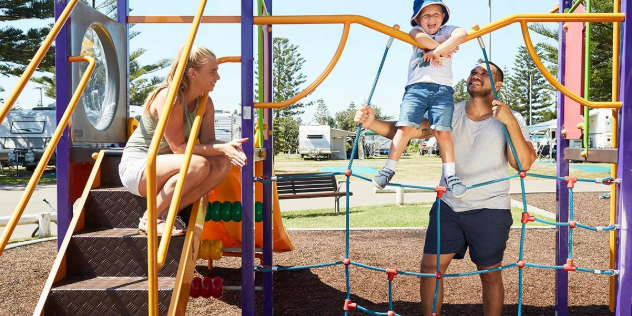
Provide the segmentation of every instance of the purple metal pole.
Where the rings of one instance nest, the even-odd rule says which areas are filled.
[[[557,269],[555,274],[556,288],[555,307],[557,316],[564,316],[568,315],[568,274],[566,271]],[[568,222],[569,197],[568,190],[565,183],[561,181],[557,181],[556,192],[556,220],[559,222]],[[563,227],[557,226],[556,231],[556,265],[564,265],[568,256],[568,227]],[[569,165],[568,161],[564,159],[564,151],[568,146],[568,142],[562,135],[558,133],[557,138],[557,153],[556,157],[557,167],[556,175],[560,177],[569,176]],[[565,71],[566,55],[565,51],[566,39],[563,27],[563,23],[559,23],[559,35],[558,80],[561,84],[565,84]],[[557,130],[562,131],[564,124],[564,95],[558,91],[558,115]],[[559,13],[564,13],[564,9],[569,9],[572,5],[572,1],[564,0],[560,0],[559,9]]]
[[[71,168],[71,154],[72,142],[68,127],[66,127],[58,144],[56,152],[57,193],[58,231],[58,250],[63,241],[72,217],[72,203],[70,196],[72,179]],[[72,89],[71,72],[71,66],[67,59],[70,54],[70,29],[66,26],[71,23],[72,17],[71,15],[55,40],[56,94],[56,112],[57,124],[60,121],[69,103]],[[57,20],[67,5],[67,1],[63,0],[54,2],[54,8],[55,20]]]
[[[253,91],[254,87],[253,80],[253,0],[242,0],[241,17],[241,50],[242,106],[242,137],[250,139],[242,146],[248,160],[248,164],[242,168],[241,182],[242,186],[241,196],[242,206],[242,278],[241,282],[242,288],[242,315],[254,315],[254,219],[254,141],[253,104],[254,100]]]
[[[618,159],[619,165],[617,178],[621,179],[620,191],[621,200],[618,217],[618,222],[620,226],[618,250],[618,258],[616,262],[616,268],[619,272],[616,284],[616,293],[615,316],[632,315],[631,304],[632,287],[631,289],[632,276],[626,271],[632,264],[632,200],[630,196],[632,189],[632,178],[631,174],[632,166],[632,133],[624,130],[626,125],[632,125],[632,88],[632,57],[632,23],[628,23],[628,12],[632,12],[632,0],[621,0],[621,12],[626,14],[626,22],[621,24],[622,35],[621,42],[622,53],[620,76],[620,99],[624,103],[619,112],[619,155]]]
[[[126,101],[125,105],[127,109],[127,118],[131,117],[130,116],[129,109],[129,86],[130,88],[129,81],[129,27],[127,22],[127,18],[129,10],[128,0],[117,0],[117,21],[125,27],[126,33],[127,44],[125,53],[126,55],[125,76],[127,82],[125,86],[127,87],[124,93],[126,94]]]
[[[268,182],[263,185],[263,209],[264,213],[263,222],[263,265],[269,266],[273,266],[273,218],[272,214],[273,210],[273,182]],[[261,31],[268,32],[264,38],[268,45],[264,43],[265,57],[264,62],[269,70],[263,79],[266,83],[260,89],[266,88],[266,102],[272,101],[272,41],[272,31],[269,32],[265,26]],[[272,316],[274,313],[273,294],[273,272],[263,273],[263,312],[264,316]],[[273,136],[269,136],[269,140],[264,142],[264,147],[267,152],[266,158],[263,162],[263,175],[271,176],[273,172],[273,161],[274,157],[273,144]],[[268,120],[263,124],[267,124],[269,130],[273,130],[272,110],[269,111]],[[263,0],[270,16],[272,13],[272,0]]]

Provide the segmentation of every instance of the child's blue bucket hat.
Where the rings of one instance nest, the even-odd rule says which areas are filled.
[[[413,7],[413,15],[410,22],[413,27],[418,25],[414,20],[416,16],[418,16],[422,9],[427,6],[435,4],[441,5],[445,16],[442,22],[442,26],[448,22],[450,13],[447,5],[440,0],[415,0]]]

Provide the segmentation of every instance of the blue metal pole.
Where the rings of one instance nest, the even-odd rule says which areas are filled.
[[[268,182],[263,184],[263,209],[264,213],[263,222],[263,264],[271,267],[273,263],[273,182]],[[265,75],[264,79],[266,92],[266,97],[265,102],[272,102],[272,71],[273,67],[272,60],[272,31],[268,32],[267,27],[261,31],[269,33],[263,38],[268,41],[268,45],[264,45],[265,55],[264,62],[269,70]],[[263,312],[264,316],[272,316],[274,313],[273,294],[273,272],[263,273]],[[270,135],[268,141],[264,141],[264,147],[268,154],[263,162],[263,175],[272,175],[273,171],[273,136]],[[268,120],[264,123],[268,125],[269,130],[273,130],[272,110],[269,110]],[[269,14],[272,14],[272,0],[264,0],[264,2]],[[259,87],[262,92],[265,87]]]
[[[624,106],[620,109],[619,124],[619,155],[618,159],[619,165],[617,178],[621,179],[620,194],[621,199],[618,218],[620,226],[618,249],[618,259],[615,264],[619,272],[616,284],[616,297],[615,314],[619,316],[632,314],[631,305],[632,290],[631,286],[632,278],[627,269],[632,263],[632,199],[630,195],[632,191],[632,177],[630,173],[632,166],[632,133],[625,131],[625,125],[632,125],[632,90],[630,86],[632,82],[632,41],[632,23],[621,23],[621,39],[622,55],[620,74],[620,98]],[[632,0],[621,0],[621,12],[626,14],[626,22],[628,12],[632,12]]]
[[[568,315],[568,273],[563,270],[559,269],[555,271],[556,291],[555,301],[556,311],[556,315],[563,316]],[[568,190],[565,183],[561,181],[557,181],[556,190],[556,220],[559,222],[568,222]],[[556,227],[556,265],[561,265],[565,264],[568,254],[568,227]],[[568,141],[558,134],[557,139],[557,153],[556,157],[557,167],[556,176],[563,177],[569,175],[569,163],[564,158],[564,151],[568,146]],[[563,28],[563,23],[559,23],[558,35],[559,34],[558,80],[561,84],[565,84],[565,64],[566,58],[565,49],[566,41],[565,32]],[[560,131],[564,129],[564,103],[565,99],[563,94],[558,91],[558,122],[557,130]],[[559,5],[559,13],[564,13],[564,9],[569,9],[572,5],[571,1],[560,0]]]
[[[72,182],[71,165],[71,156],[72,140],[67,126],[58,144],[56,153],[57,157],[56,163],[57,183],[57,204],[58,218],[57,222],[58,228],[58,250],[62,243],[72,217],[72,203],[70,195]],[[60,121],[68,105],[72,93],[71,66],[67,59],[70,54],[70,29],[67,25],[71,24],[72,15],[61,30],[55,41],[56,93],[56,114],[57,124]],[[67,5],[67,1],[63,0],[54,2],[54,8],[55,20],[57,20]]]
[[[254,304],[254,187],[253,183],[254,171],[254,130],[253,113],[254,99],[253,92],[254,88],[253,81],[253,41],[254,37],[253,26],[253,0],[242,0],[241,13],[241,59],[242,97],[241,101],[242,107],[242,138],[249,138],[242,146],[249,163],[242,168],[241,178],[242,188],[241,192],[242,210],[242,290],[241,296],[242,300],[242,315],[255,315]]]

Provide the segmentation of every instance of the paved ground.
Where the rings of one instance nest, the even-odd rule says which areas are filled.
[[[50,207],[42,200],[44,199],[48,200],[55,209],[57,206],[56,185],[44,184],[42,185],[38,185],[31,198],[23,214],[37,214],[45,212],[51,212]],[[25,186],[16,186],[0,185],[0,195],[2,196],[0,204],[0,217],[6,217],[12,215],[20,200],[24,191]],[[30,237],[37,225],[34,224],[30,225],[18,225],[12,235],[12,238],[19,238]],[[51,222],[51,231],[56,235],[57,229],[55,224]],[[4,233],[5,228],[0,226],[0,233]]]
[[[388,204],[395,203],[396,194],[392,193],[375,193],[372,183],[365,181],[352,181],[350,202],[350,206]],[[35,214],[51,211],[49,207],[42,199],[48,200],[55,208],[57,199],[56,194],[56,187],[52,185],[39,185],[35,191],[26,209],[24,214]],[[0,193],[2,197],[2,203],[0,207],[0,217],[8,216],[12,214],[20,199],[24,190],[24,186],[0,186]],[[304,199],[280,200],[281,211],[289,211],[305,209],[306,205],[310,208],[334,208],[334,198],[316,198],[308,200],[310,204],[306,204]],[[555,180],[525,180],[526,192],[532,193],[555,192]],[[434,192],[414,193],[405,193],[405,202],[433,202],[436,196]],[[606,185],[580,182],[576,186],[576,192],[604,192],[610,190]],[[18,238],[29,237],[37,225],[22,225],[17,227],[11,238]],[[423,181],[419,182],[407,181],[401,183],[432,187],[438,183],[432,181]],[[512,180],[510,193],[520,193],[520,180]],[[341,198],[341,209],[345,209],[345,200]],[[51,222],[51,230],[56,233],[56,225]],[[4,228],[0,228],[0,232],[4,232]]]

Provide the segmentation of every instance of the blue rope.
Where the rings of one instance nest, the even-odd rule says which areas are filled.
[[[474,271],[461,273],[449,274],[445,274],[442,276],[446,278],[451,277],[456,277],[469,276],[482,274],[490,272],[502,270],[510,268],[516,267],[519,265],[516,263],[512,263],[514,264],[511,264],[499,267],[483,270]]]
[[[391,311],[393,310],[393,306],[392,289],[392,282],[390,279],[388,282],[388,287],[389,305],[389,311]]]
[[[354,265],[371,270],[381,272],[386,272],[386,269],[374,267],[369,265],[367,265],[360,263],[351,261],[351,264]]]
[[[573,190],[572,188],[568,188],[569,192],[569,214],[570,212],[569,218],[570,216],[569,221],[573,221],[574,219],[573,204]],[[573,232],[573,228],[569,226],[568,250],[568,259],[572,259],[572,244]]]
[[[437,197],[436,200],[437,209],[436,214],[437,237],[436,270],[437,273],[440,273],[440,253],[441,255],[440,246],[440,219],[441,201],[439,197]],[[434,295],[432,313],[436,313],[436,309],[437,305],[439,288],[440,284],[440,280],[441,279],[437,278],[435,284],[435,291]]]

